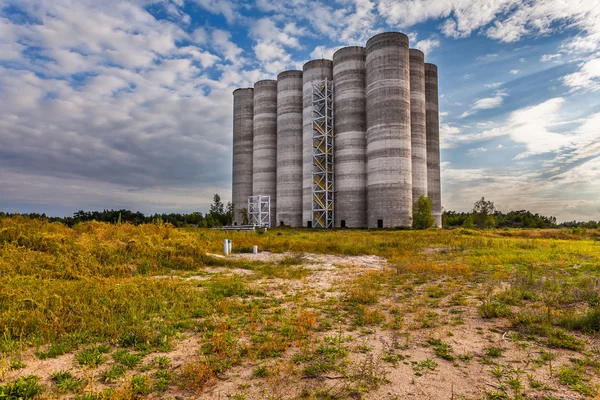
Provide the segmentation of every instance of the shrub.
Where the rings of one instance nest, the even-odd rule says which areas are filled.
[[[28,375],[18,378],[18,379],[3,386],[0,386],[0,399],[6,399],[10,400],[15,399],[30,399],[36,397],[44,391],[44,387],[38,384],[40,377],[33,375]]]
[[[511,316],[511,312],[509,308],[506,304],[500,302],[492,299],[493,300],[484,300],[479,307],[479,312],[482,317],[487,319],[496,318],[503,318]]]
[[[430,228],[434,226],[435,220],[432,214],[432,203],[430,198],[423,195],[421,195],[417,201],[413,205],[413,229],[417,229],[421,230]]]

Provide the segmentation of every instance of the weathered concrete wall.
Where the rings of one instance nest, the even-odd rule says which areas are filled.
[[[426,113],[426,131],[427,153],[427,185],[428,195],[432,201],[432,213],[438,227],[442,227],[442,214],[441,195],[440,172],[440,154],[439,121],[438,90],[438,70],[435,64],[425,63],[425,70]]]
[[[303,171],[302,222],[303,226],[307,226],[308,221],[312,222],[312,139],[313,133],[311,116],[312,112],[312,82],[326,79],[332,80],[332,71],[333,65],[332,60],[313,60],[304,64],[303,69]]]
[[[366,109],[365,80],[366,71],[365,67],[366,57],[364,47],[346,47],[337,51],[333,56],[334,104],[334,128],[335,142],[334,149],[335,227],[341,227],[341,221],[345,221],[345,226],[351,228],[367,227],[366,202]]]
[[[414,204],[422,194],[428,196],[427,187],[427,159],[426,136],[426,110],[425,87],[424,56],[422,51],[414,49],[410,49],[410,78],[411,100],[411,143],[412,165],[412,200]]]
[[[252,195],[253,167],[253,125],[254,103],[254,91],[252,88],[236,89],[233,93],[233,154],[232,201],[235,207],[234,223],[239,225],[242,224],[242,217],[238,210],[247,208],[247,198]]]
[[[254,90],[254,115],[253,160],[253,195],[261,195],[270,196],[271,208],[271,226],[276,226],[276,217],[277,201],[276,190],[277,142],[277,80],[263,80],[255,83]]]
[[[412,176],[411,143],[410,100],[410,77],[408,36],[397,32],[375,35],[367,42],[366,54],[367,166],[367,188],[368,228],[378,228],[378,221],[382,220],[383,227],[412,226]]]
[[[302,227],[302,169],[303,101],[303,75],[302,71],[291,70],[280,73],[277,78],[277,216],[276,220],[278,225],[282,222],[286,225],[293,227]]]

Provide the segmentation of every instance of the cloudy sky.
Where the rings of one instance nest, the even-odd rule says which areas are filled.
[[[600,0],[287,0],[259,0],[255,2],[227,0],[0,0],[0,210],[68,215],[79,209],[128,208],[145,212],[172,212],[206,211],[214,192],[229,200],[231,182],[232,90],[300,66],[311,58],[329,57],[341,45],[363,45],[372,34],[395,29],[409,34],[411,46],[425,50],[428,61],[439,65],[442,121],[443,208],[466,212],[481,195],[494,201],[500,210],[524,209],[555,216],[560,220],[600,220]]]

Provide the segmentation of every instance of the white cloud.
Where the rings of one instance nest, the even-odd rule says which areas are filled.
[[[190,34],[192,40],[197,44],[201,45],[206,43],[208,38],[208,35],[205,29],[201,27],[199,27],[194,30],[191,35]]]
[[[426,56],[430,55],[433,50],[434,49],[440,46],[440,42],[439,39],[435,38],[428,38],[430,39],[426,39],[416,42],[414,46],[413,47],[422,51],[425,55]]]
[[[490,98],[486,98],[478,100],[474,103],[472,108],[475,110],[480,110],[491,109],[499,107],[503,102],[503,97],[501,96],[497,96]]]
[[[402,28],[406,28],[427,20],[442,18],[441,30],[444,35],[457,38],[468,36],[477,31],[490,38],[505,42],[516,42],[526,36],[535,36],[546,35],[565,26],[578,29],[586,33],[575,38],[567,47],[573,51],[595,51],[600,44],[600,9],[595,1],[585,0],[575,0],[567,2],[562,0],[533,0],[525,2],[517,0],[380,0],[378,10],[381,16],[385,18],[388,24]]]
[[[485,88],[496,89],[500,87],[505,83],[503,82],[491,82],[493,83],[484,84],[484,86]]]
[[[456,128],[449,134],[442,136],[442,148],[455,148],[459,146],[471,145],[500,137],[507,137],[524,150],[516,156],[517,160],[540,154],[554,154],[554,158],[549,158],[544,164],[546,173],[555,175],[561,171],[570,168],[580,162],[600,155],[600,138],[597,127],[600,126],[600,112],[585,118],[575,120],[565,119],[562,113],[567,102],[564,98],[558,97],[546,101],[537,105],[523,108],[512,112],[505,122],[493,128],[473,133],[463,133],[460,128]],[[578,127],[565,132],[563,126],[578,124]],[[558,127],[561,133],[556,132]]]
[[[240,56],[242,54],[243,50],[231,41],[231,34],[227,31],[219,29],[212,30],[212,42],[214,47],[216,51],[222,55],[229,61],[235,64],[238,64],[244,61]]]
[[[251,35],[257,39],[257,40],[269,43],[277,43],[284,46],[299,49],[301,46],[296,36],[294,36],[284,29],[278,28],[272,20],[268,18],[261,18],[254,23],[250,30]]]
[[[477,57],[477,60],[487,62],[485,61],[490,61],[495,59],[499,56],[498,55],[497,53],[489,53],[491,54],[487,54],[480,56]]]
[[[586,90],[595,91],[600,90],[600,58],[595,58],[580,64],[580,70],[574,73],[568,75],[562,78],[562,82],[573,90]]]
[[[333,41],[342,43],[346,45],[364,45],[367,39],[378,31],[377,15],[374,13],[375,9],[374,2],[370,0],[342,0],[338,2],[324,3],[311,0],[294,0],[290,2],[282,2],[278,0],[258,0],[256,4],[260,11],[273,12],[277,14],[277,19],[288,23],[298,24],[302,21],[310,25],[310,29],[305,33],[314,35],[321,38],[326,37]]]
[[[485,147],[480,147],[478,148],[472,148],[468,150],[468,153],[473,156],[477,155],[479,153],[483,153],[488,151],[489,150]]]
[[[235,4],[229,0],[192,0],[206,10],[214,14],[219,14],[224,16],[229,23],[232,23],[238,16]]]
[[[442,149],[446,149],[451,148],[456,146],[454,144],[457,138],[461,131],[458,127],[457,127],[450,124],[442,123],[440,125],[440,145]]]
[[[517,69],[513,69],[509,71],[510,74],[515,75],[519,74],[520,72],[521,71]]]
[[[475,101],[468,111],[464,112],[459,118],[465,118],[475,114],[478,110],[485,110],[492,109],[500,107],[503,103],[504,97],[508,96],[507,95],[506,91],[501,90],[497,90],[494,97],[484,98]]]
[[[328,59],[332,59],[334,53],[340,48],[339,46],[335,47],[318,46],[310,53],[310,57],[313,59],[322,59],[320,58]]]
[[[559,53],[555,53],[557,54],[544,54],[540,59],[541,62],[557,61],[563,56]]]
[[[137,2],[106,2],[55,0],[36,10],[37,24],[23,25],[0,18],[0,48],[7,37],[14,43],[25,43],[36,50],[33,57],[23,52],[25,47],[12,47],[11,57],[20,68],[0,67],[0,119],[3,125],[0,140],[0,181],[8,187],[0,196],[0,200],[25,203],[41,198],[53,205],[69,203],[72,207],[125,205],[135,209],[137,203],[162,207],[196,209],[209,201],[212,193],[219,192],[225,199],[229,196],[231,125],[231,90],[255,81],[259,71],[243,70],[242,50],[232,42],[228,31],[196,29],[189,34],[178,26],[185,23],[185,17],[169,9],[169,15],[177,16],[177,23],[170,19],[158,20]],[[204,68],[214,67],[222,72],[219,80],[209,77]],[[208,43],[228,64],[206,47]],[[21,191],[15,191],[15,182],[21,182]],[[82,74],[76,80],[72,79],[73,72]],[[86,186],[78,192],[68,188]],[[192,44],[177,46],[182,40]],[[62,200],[52,194],[61,192]]]

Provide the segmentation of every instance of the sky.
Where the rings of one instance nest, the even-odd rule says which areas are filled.
[[[600,0],[329,0],[259,0],[255,2],[226,0],[0,0],[0,210],[11,212],[38,212],[56,216],[71,215],[74,211],[128,208],[146,213],[206,211],[216,192],[227,202],[231,197],[232,90],[253,85],[258,79],[274,79],[279,71],[301,68],[311,58],[329,58],[339,46],[364,45],[370,36],[385,31],[402,31],[410,37],[411,45],[426,52],[426,60],[439,66],[441,126],[442,204],[445,210],[468,211],[482,195],[503,211],[524,209],[566,220],[600,220]]]

